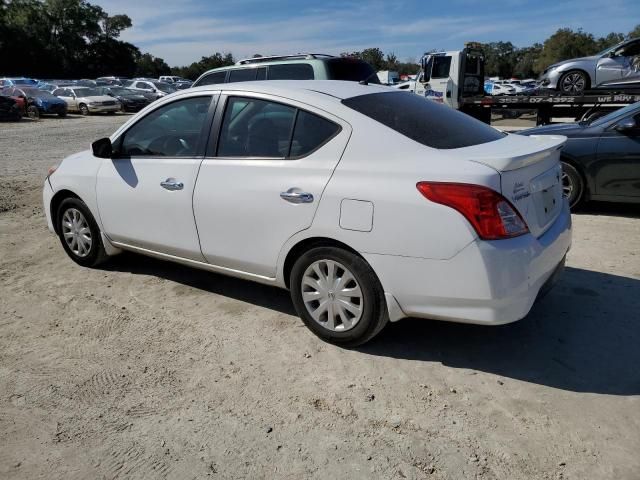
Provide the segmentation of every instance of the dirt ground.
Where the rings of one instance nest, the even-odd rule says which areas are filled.
[[[637,207],[596,204],[574,214],[574,241],[565,274],[559,285],[520,322],[502,327],[482,327],[412,319],[389,325],[372,343],[353,351],[319,342],[295,315],[287,292],[126,253],[97,270],[83,269],[67,258],[55,237],[47,231],[41,204],[41,183],[48,166],[110,133],[127,117],[121,115],[0,123],[0,466],[0,479],[194,478],[497,479],[640,479],[640,214]]]

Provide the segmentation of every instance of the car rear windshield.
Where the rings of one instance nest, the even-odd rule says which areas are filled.
[[[361,60],[354,58],[336,58],[326,61],[327,66],[329,79],[334,80],[357,81],[367,80],[370,83],[380,84],[380,82],[375,70],[371,65]]]
[[[486,143],[503,138],[505,134],[465,114],[431,100],[428,100],[410,92],[386,92],[362,95],[342,100],[343,104],[369,117],[411,139],[426,146],[439,149],[448,149],[461,148]]]

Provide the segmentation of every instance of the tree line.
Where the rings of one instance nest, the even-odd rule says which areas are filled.
[[[0,75],[24,75],[39,78],[92,78],[108,75],[131,77],[138,76],[156,77],[171,74],[193,79],[210,69],[231,65],[236,60],[232,54],[216,52],[186,66],[170,67],[162,58],[143,52],[134,45],[119,39],[121,32],[132,26],[131,18],[124,14],[109,15],[99,6],[84,0],[0,0]],[[560,29],[543,42],[524,47],[517,47],[511,42],[500,41],[483,44],[486,57],[486,75],[491,76],[511,77],[535,77],[546,67],[561,60],[594,54],[627,38],[640,37],[640,24],[628,33],[613,32],[600,38],[581,30]],[[399,60],[393,52],[385,53],[379,48],[373,47],[358,51],[345,52],[340,55],[360,58],[368,62],[377,70],[393,70],[403,74],[415,74],[419,69],[416,59]]]

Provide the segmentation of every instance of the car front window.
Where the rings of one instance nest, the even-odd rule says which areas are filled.
[[[176,101],[158,108],[141,119],[124,133],[119,148],[119,155],[127,157],[133,156],[138,157],[150,156],[155,157],[191,157],[197,155],[202,131],[206,121],[212,96],[194,97]]]
[[[640,102],[636,102],[603,116],[596,119],[589,125],[594,126],[601,126],[605,125],[610,122],[617,120],[629,114],[640,112]]]

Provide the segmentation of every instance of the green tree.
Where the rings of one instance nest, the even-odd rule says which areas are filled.
[[[171,69],[172,74],[195,80],[206,71],[213,69],[235,64],[234,56],[230,53],[223,53],[217,52],[212,55],[207,57],[203,56],[198,62],[193,62],[190,66],[176,67]]]
[[[167,63],[161,57],[156,57],[149,53],[140,54],[136,59],[136,66],[135,75],[141,77],[146,77],[157,78],[162,75],[166,75],[170,74],[171,70]]]
[[[517,48],[510,42],[494,42],[482,45],[485,53],[485,74],[488,76],[510,77],[513,73],[517,60]]]
[[[597,52],[599,45],[592,34],[586,33],[581,30],[574,31],[568,28],[562,28],[557,31],[544,42],[542,50],[534,65],[534,70],[540,72],[550,65],[563,60],[591,55]]]

